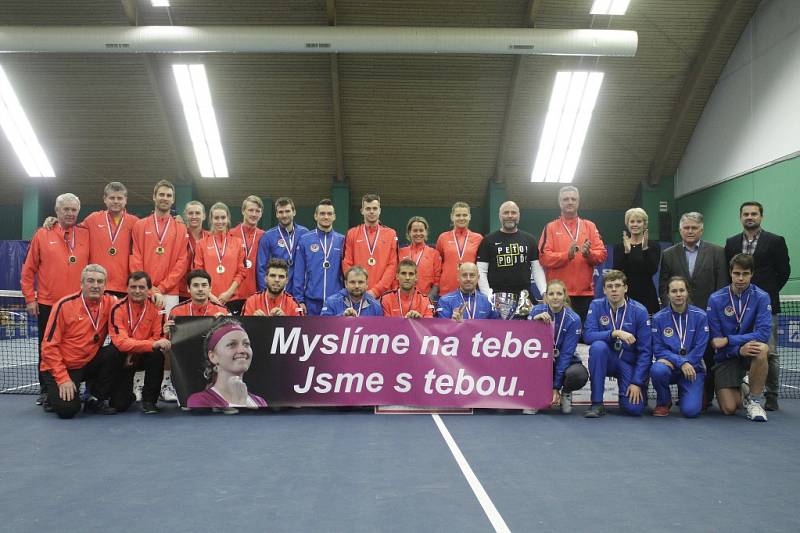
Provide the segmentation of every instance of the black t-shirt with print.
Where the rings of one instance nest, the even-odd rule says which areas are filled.
[[[529,290],[531,282],[531,262],[538,259],[538,253],[537,242],[533,235],[521,230],[511,233],[505,233],[499,230],[485,236],[478,249],[477,262],[488,262],[488,281],[493,292],[509,292],[518,293],[522,290]]]

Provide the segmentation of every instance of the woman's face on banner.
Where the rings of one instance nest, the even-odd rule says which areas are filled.
[[[249,368],[252,357],[252,348],[247,333],[241,330],[233,330],[224,335],[208,355],[210,361],[218,367],[218,374],[243,375]]]

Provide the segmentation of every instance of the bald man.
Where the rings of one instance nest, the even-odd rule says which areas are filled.
[[[485,236],[478,249],[477,258],[480,291],[492,301],[495,309],[505,318],[511,318],[509,312],[513,311],[513,306],[522,290],[530,291],[534,284],[541,296],[546,292],[545,274],[539,263],[539,257],[536,238],[532,235],[519,229],[520,209],[514,201],[507,201],[501,205],[499,211],[500,229]]]

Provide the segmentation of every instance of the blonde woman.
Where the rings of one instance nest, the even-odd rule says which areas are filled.
[[[642,209],[637,207],[628,210],[625,214],[625,225],[627,230],[623,231],[622,243],[615,245],[613,255],[613,269],[621,271],[626,275],[628,282],[628,296],[644,305],[651,316],[660,309],[656,287],[652,277],[658,272],[661,255],[661,249],[658,243],[650,243],[648,233],[648,214]]]

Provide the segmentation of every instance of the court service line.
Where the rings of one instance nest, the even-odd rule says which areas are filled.
[[[460,450],[460,449],[438,414],[431,414],[432,417],[462,472],[469,484],[485,513],[489,519],[496,532],[500,533],[511,532],[508,527]]]
[[[3,389],[0,393],[10,392],[13,391],[38,385],[40,384],[38,382],[34,382],[29,384],[11,388]]]

